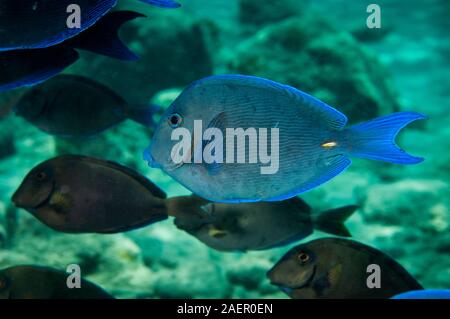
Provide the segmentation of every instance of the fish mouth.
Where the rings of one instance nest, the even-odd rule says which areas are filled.
[[[315,266],[313,266],[313,268],[312,272],[310,276],[304,283],[297,285],[289,286],[279,283],[273,282],[271,279],[270,283],[275,286],[276,286],[282,291],[288,295],[290,295],[290,292],[291,294],[293,290],[305,288],[309,286],[313,280],[315,276],[317,267]]]
[[[51,188],[46,197],[45,196],[42,200],[35,204],[28,204],[24,202],[19,198],[20,196],[20,192],[21,192],[20,188],[14,193],[11,199],[15,206],[29,211],[33,213],[38,209],[43,206],[47,204],[51,197],[53,193],[55,187],[55,183],[53,181],[51,187]]]

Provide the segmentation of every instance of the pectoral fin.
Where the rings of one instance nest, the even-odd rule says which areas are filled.
[[[341,276],[342,270],[342,264],[338,264],[334,266],[328,271],[328,279],[331,286],[335,286],[338,282]]]
[[[212,225],[211,226],[208,231],[208,234],[212,237],[217,238],[221,238],[227,235],[228,233],[227,231],[221,230]]]
[[[61,214],[65,214],[69,212],[70,210],[71,205],[71,201],[68,195],[57,191],[55,191],[51,196],[49,202],[49,206],[53,208],[57,213]]]

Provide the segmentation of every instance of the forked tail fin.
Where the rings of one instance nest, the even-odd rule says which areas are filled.
[[[313,220],[314,228],[319,230],[325,232],[339,236],[347,237],[351,237],[351,234],[347,228],[344,224],[345,222],[359,207],[355,205],[350,205],[330,210],[313,215]]]
[[[107,14],[99,20],[96,24],[79,35],[64,42],[63,45],[79,49],[86,50],[121,60],[130,61],[134,61],[140,58],[134,53],[123,43],[119,37],[119,31],[123,24],[136,18],[145,17],[145,15],[131,11],[115,11]]]
[[[414,121],[422,119],[426,119],[426,116],[413,112],[401,112],[395,113],[352,126],[343,131],[344,135],[344,146],[351,156],[400,164],[415,164],[423,161],[423,158],[411,156],[399,147],[395,142],[395,138],[402,128]]]

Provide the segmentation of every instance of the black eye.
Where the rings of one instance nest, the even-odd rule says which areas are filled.
[[[180,126],[183,120],[180,114],[176,113],[170,115],[169,120],[169,124],[172,128],[176,128]]]
[[[47,174],[44,172],[39,172],[36,176],[37,180],[41,181],[46,179],[47,178]]]
[[[297,260],[302,264],[304,264],[309,261],[310,257],[307,253],[303,252],[300,252],[297,257]]]

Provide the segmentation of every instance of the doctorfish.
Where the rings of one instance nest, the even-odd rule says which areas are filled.
[[[43,162],[30,171],[12,197],[13,203],[18,207],[26,210],[39,220],[56,231],[71,233],[113,233],[129,231],[141,227],[163,220],[167,218],[165,199],[167,195],[149,180],[132,170],[114,162],[84,156],[70,155],[63,155]]]
[[[44,81],[56,75],[74,63],[79,59],[79,55],[76,49],[86,50],[113,58],[125,61],[135,61],[139,57],[129,49],[120,39],[118,34],[119,30],[124,23],[140,17],[145,17],[142,14],[130,11],[116,11],[107,14],[97,22],[95,26],[76,36],[58,45],[41,49],[19,50],[0,52],[0,92],[9,90],[25,86],[31,86]]]
[[[78,35],[94,25],[117,4],[117,0],[78,0],[75,2],[71,0],[0,0],[0,51],[7,51],[25,49],[31,49],[44,48],[56,45]],[[171,0],[139,0],[158,7],[176,8],[180,5]],[[72,22],[71,15],[75,12],[73,8],[73,4],[79,5],[80,12],[80,27],[69,27],[67,22]]]
[[[14,112],[43,131],[56,136],[75,138],[86,138],[91,137],[129,118],[148,127],[153,124],[153,114],[159,109],[155,106],[142,107],[136,108],[130,107],[124,99],[106,86],[100,83],[85,77],[74,75],[59,75],[47,81],[31,88],[19,99],[14,108]]]
[[[412,290],[424,289],[404,268],[389,256],[376,249],[355,241],[339,238],[322,238],[296,246],[284,255],[267,274],[272,284],[277,286],[292,298],[297,299],[355,299],[359,298],[370,299],[383,299],[392,297],[397,294]],[[370,278],[371,274],[379,276],[379,284],[372,286],[376,281]],[[372,267],[378,268],[378,274],[373,273]]]
[[[69,288],[67,284],[68,278],[70,274],[62,271],[47,267],[31,265],[19,265],[0,270],[0,299],[112,299],[114,298],[100,287],[93,283],[81,278],[80,288]]]
[[[341,236],[352,236],[343,223],[358,207],[353,205],[313,214],[310,206],[300,198],[294,197],[288,200],[277,202],[240,203],[236,204],[216,203],[209,202],[195,195],[187,196],[173,197],[167,199],[168,214],[175,217],[174,222],[176,226],[192,235],[208,246],[220,251],[243,251],[268,249],[285,245],[302,239],[312,234],[315,229]]]
[[[413,164],[421,162],[422,158],[411,156],[399,148],[394,141],[397,134],[407,123],[426,118],[421,114],[410,112],[396,113],[345,128],[347,120],[345,115],[315,98],[292,87],[258,77],[238,75],[218,75],[199,80],[188,86],[166,111],[159,124],[149,146],[143,154],[151,167],[160,168],[195,194],[211,201],[227,203],[284,200],[312,189],[328,181],[342,172],[350,165],[352,156],[401,164]],[[227,139],[228,130],[245,130],[246,135],[237,142],[236,133]],[[265,159],[270,155],[270,163]]]

